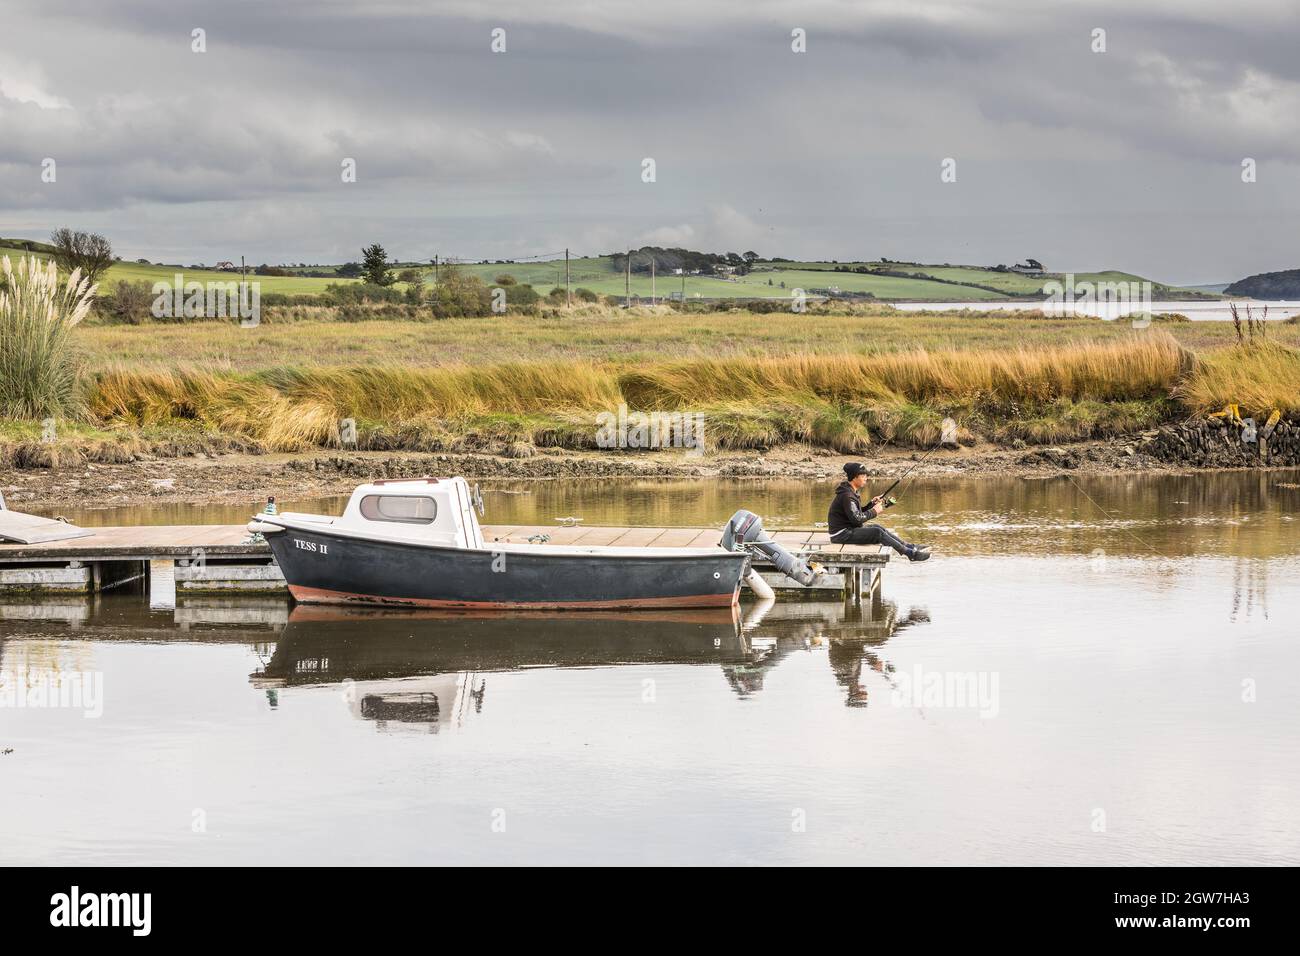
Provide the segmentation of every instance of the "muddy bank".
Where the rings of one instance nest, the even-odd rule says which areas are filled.
[[[262,455],[236,451],[194,451],[182,457],[137,456],[131,461],[108,463],[82,460],[50,467],[6,468],[0,474],[0,488],[12,508],[42,509],[69,504],[88,507],[164,502],[260,502],[270,494],[285,500],[347,493],[364,479],[456,474],[489,483],[569,479],[677,479],[710,478],[745,480],[772,478],[836,482],[843,462],[857,457],[879,478],[896,477],[916,462],[918,477],[1039,477],[1061,473],[1096,474],[1190,471],[1203,468],[1286,467],[1300,465],[1300,426],[1283,423],[1272,435],[1261,456],[1259,446],[1241,442],[1238,428],[1204,422],[1171,426],[1124,439],[1078,443],[1033,449],[989,445],[940,449],[926,459],[915,450],[875,446],[858,457],[802,446],[785,446],[762,453],[716,453],[692,456],[677,452],[578,452],[546,448],[524,457],[475,453],[325,452]]]

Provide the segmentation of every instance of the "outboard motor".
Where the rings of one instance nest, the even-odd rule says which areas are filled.
[[[781,573],[805,586],[811,586],[820,575],[821,569],[815,565],[810,565],[775,543],[764,530],[759,516],[747,510],[739,510],[731,517],[724,528],[720,546],[734,551],[749,550],[756,551],[766,556]]]

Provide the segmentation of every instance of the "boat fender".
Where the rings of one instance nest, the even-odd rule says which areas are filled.
[[[749,567],[744,580],[757,599],[761,602],[774,601],[775,593],[771,587],[762,577],[756,569]]]
[[[721,546],[733,551],[749,550],[764,555],[782,573],[806,587],[812,585],[820,575],[820,568],[812,566],[775,543],[765,531],[758,515],[746,510],[739,510],[732,516],[724,527]]]
[[[285,530],[282,526],[260,521],[254,519],[247,523],[246,528],[250,533],[266,535],[272,533],[278,533]]]

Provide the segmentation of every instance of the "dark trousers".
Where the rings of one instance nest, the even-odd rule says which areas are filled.
[[[906,554],[906,543],[883,526],[876,524],[869,523],[860,527],[845,531],[831,538],[832,543],[839,544],[865,545],[869,544],[886,545],[900,554]]]

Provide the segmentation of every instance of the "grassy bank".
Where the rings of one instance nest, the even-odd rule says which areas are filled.
[[[435,321],[322,319],[312,307],[268,311],[263,324],[249,329],[227,322],[77,327],[73,367],[89,370],[80,377],[59,425],[60,443],[43,443],[33,422],[0,422],[0,457],[21,464],[53,464],[59,448],[76,448],[67,460],[120,461],[135,455],[235,450],[289,450],[336,445],[340,419],[357,420],[362,448],[421,450],[491,450],[528,455],[537,446],[593,448],[599,414],[619,409],[703,413],[708,444],[716,448],[760,448],[800,441],[851,453],[881,442],[923,446],[936,439],[942,419],[951,415],[968,435],[999,441],[1049,442],[1124,434],[1236,401],[1246,414],[1300,413],[1300,324],[1277,324],[1242,346],[1231,323],[1160,322],[1146,329],[1086,318],[1047,318],[1017,313],[903,313],[878,304],[800,314],[735,312],[692,314],[662,309],[584,307],[532,316],[504,315]]]
[[[299,366],[158,369],[119,363],[96,375],[86,395],[91,417],[64,434],[95,449],[88,458],[117,461],[123,447],[246,448],[283,451],[337,445],[339,420],[356,419],[363,449],[488,450],[529,455],[535,446],[595,448],[598,415],[626,405],[633,410],[701,413],[710,448],[761,448],[802,441],[853,453],[880,442],[922,446],[937,439],[942,418],[955,417],[966,435],[1001,441],[1049,442],[1124,434],[1237,401],[1245,414],[1300,413],[1300,352],[1275,344],[1233,347],[1198,356],[1165,331],[1146,331],[1111,340],[1017,349],[909,350],[870,354],[696,357],[654,362],[577,359],[486,364]],[[3,432],[11,449],[35,442],[30,425],[8,425]]]

